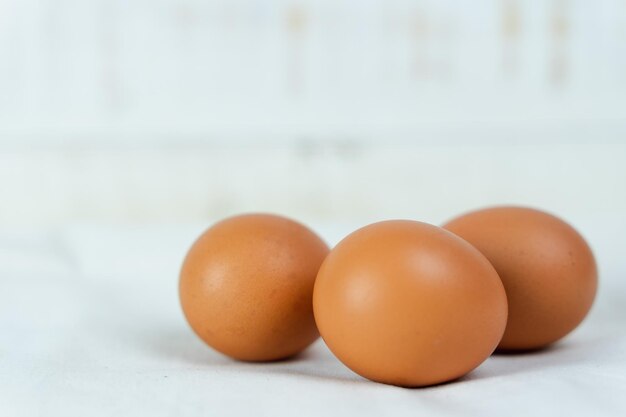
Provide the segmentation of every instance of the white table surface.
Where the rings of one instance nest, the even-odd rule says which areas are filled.
[[[212,416],[249,415],[288,416],[462,415],[551,416],[611,416],[626,415],[626,259],[620,258],[623,227],[606,226],[592,230],[591,239],[601,267],[600,291],[590,317],[570,336],[550,349],[530,354],[493,356],[475,371],[456,382],[428,388],[406,389],[374,383],[357,376],[335,359],[320,341],[294,360],[267,364],[236,363],[204,346],[185,324],[177,300],[177,272],[183,254],[200,229],[196,226],[100,226],[76,225],[49,232],[5,231],[0,234],[0,415],[5,416]],[[331,243],[337,240],[346,230],[340,227],[320,228]]]

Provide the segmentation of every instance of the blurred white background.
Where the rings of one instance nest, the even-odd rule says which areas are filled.
[[[244,211],[276,211],[308,221],[362,222],[391,217],[411,217],[437,223],[465,209],[493,203],[519,203],[542,207],[570,218],[621,216],[626,210],[626,1],[618,0],[486,1],[280,0],[0,0],[0,227],[53,226],[79,222],[196,222]]]

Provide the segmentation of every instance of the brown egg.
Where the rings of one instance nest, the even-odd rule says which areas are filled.
[[[264,214],[248,214],[229,218],[216,224],[203,233],[190,249],[182,266],[179,287],[181,304],[188,322],[200,338],[213,348],[236,359],[250,361],[268,361],[289,357],[303,350],[319,337],[312,311],[312,296],[314,283],[318,269],[328,252],[328,247],[317,235],[303,225],[283,217]]]
[[[534,209],[518,207],[496,207],[471,212],[449,222],[444,227],[468,241],[481,251],[492,263],[503,282],[508,297],[509,311],[508,323],[499,348],[505,350],[522,350],[539,348],[559,340],[578,326],[590,309],[595,296],[597,284],[597,272],[594,257],[589,247],[580,234],[565,222],[549,214]]]
[[[440,383],[458,378],[478,366],[493,352],[504,331],[507,315],[507,303],[503,286],[494,269],[484,256],[465,241],[439,227],[409,220],[395,220],[376,223],[357,230],[341,241],[331,252],[322,265],[316,281],[313,301],[315,317],[320,333],[332,352],[346,365],[360,375],[375,381],[402,386],[414,387]]]

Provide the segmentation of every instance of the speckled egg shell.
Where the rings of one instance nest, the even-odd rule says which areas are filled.
[[[372,224],[350,234],[331,251],[319,271],[314,292],[314,312],[320,333],[332,352],[348,367],[362,376],[378,382],[409,387],[432,385],[459,378],[479,365],[491,354],[500,340],[506,324],[507,304],[503,286],[494,269],[484,256],[469,244],[446,230],[420,222],[404,220],[394,220]]]
[[[509,313],[508,323],[499,350],[523,350],[540,348],[559,340],[576,328],[589,312],[595,297],[597,285],[597,268],[591,249],[580,234],[568,224],[554,216],[538,210],[521,207],[494,207],[468,213],[449,222],[443,226],[472,244],[490,260],[502,280],[508,297]]]
[[[203,233],[190,249],[184,261],[180,275],[179,293],[184,315],[194,331],[202,340],[215,349],[236,359],[250,361],[265,361],[281,359],[299,353],[319,337],[312,311],[312,293],[317,272],[328,251],[327,245],[315,234],[303,225],[283,217],[265,214],[249,214],[229,218],[216,224]]]

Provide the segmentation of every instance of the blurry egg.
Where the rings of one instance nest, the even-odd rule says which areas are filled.
[[[216,224],[203,233],[190,249],[182,266],[179,285],[180,299],[185,316],[192,328],[202,340],[215,349],[236,359],[251,361],[269,361],[291,356],[301,351],[319,337],[312,311],[312,293],[317,272],[328,251],[327,245],[313,232],[301,224],[280,216],[264,214],[249,214],[229,218]]]
[[[499,348],[505,350],[521,350],[539,348],[559,340],[579,325],[590,309],[596,293],[597,281],[596,263],[589,247],[581,235],[568,224],[556,217],[538,210],[520,207],[496,207],[471,212],[453,220],[443,226],[469,242],[482,252],[494,266],[503,282],[508,298],[509,312],[508,323]]]
[[[394,220],[376,223],[357,230],[342,240],[331,252],[322,265],[316,281],[313,301],[315,317],[321,335],[332,352],[346,365],[361,376],[383,383],[412,387],[442,383],[462,376],[482,363],[495,349],[504,331],[507,315],[507,303],[503,286],[491,264],[471,245],[444,229],[417,221]]]

